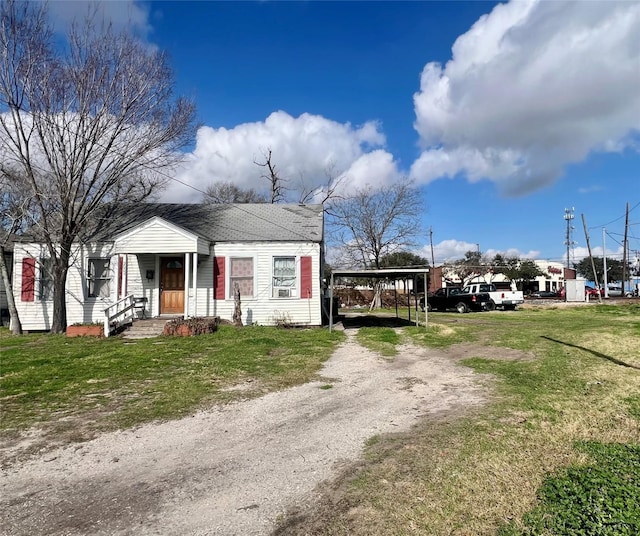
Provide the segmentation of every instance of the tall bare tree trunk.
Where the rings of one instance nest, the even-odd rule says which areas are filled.
[[[372,301],[368,310],[371,311],[375,308],[382,308],[382,301],[381,297],[382,291],[382,282],[377,280],[376,280],[373,287],[374,291]]]
[[[235,326],[239,327],[243,326],[242,318],[240,289],[238,283],[236,282],[233,287],[234,303],[234,310],[232,318]]]
[[[11,334],[18,335],[22,334],[22,328],[17,309],[12,285],[9,277],[8,270],[5,259],[5,250],[4,246],[0,245],[0,272],[6,293],[8,306],[11,322]]]
[[[51,333],[62,333],[66,331],[67,323],[66,292],[66,282],[69,265],[71,243],[66,239],[61,245],[57,258],[55,258],[53,269],[53,317],[51,329]]]

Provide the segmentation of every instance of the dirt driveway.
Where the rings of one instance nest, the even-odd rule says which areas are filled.
[[[150,424],[131,430],[106,434],[89,442],[60,448],[28,462],[17,464],[3,471],[0,492],[0,532],[7,535],[257,535],[268,534],[274,529],[276,520],[290,508],[313,502],[315,485],[338,474],[346,465],[360,458],[365,441],[375,435],[406,430],[422,416],[447,412],[462,412],[481,403],[485,395],[479,378],[470,370],[456,365],[451,353],[406,345],[394,360],[384,359],[356,344],[354,330],[347,330],[347,339],[324,366],[321,380],[255,399],[214,408],[177,421]]]

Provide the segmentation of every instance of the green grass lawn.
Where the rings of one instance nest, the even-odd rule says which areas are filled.
[[[240,329],[222,325],[217,333],[192,337],[162,337],[133,341],[116,338],[68,338],[62,335],[36,334],[14,337],[5,329],[0,330],[0,390],[1,412],[0,431],[7,438],[34,426],[47,430],[50,435],[70,434],[81,440],[98,431],[131,426],[152,420],[179,417],[208,404],[252,396],[306,382],[313,378],[343,336],[339,332],[330,333],[325,329],[289,330],[266,327],[247,327]],[[227,389],[242,382],[246,389]]]
[[[640,304],[615,306],[606,305],[466,314],[433,313],[428,327],[405,327],[402,332],[417,344],[443,351],[458,341],[495,348],[495,357],[472,357],[460,363],[477,371],[493,393],[488,404],[463,417],[448,414],[437,420],[427,419],[409,433],[376,438],[367,447],[365,464],[333,484],[318,506],[288,522],[282,534],[373,535],[485,535],[516,536],[535,535],[628,536],[640,534]],[[517,350],[522,351],[522,360],[502,357]]]

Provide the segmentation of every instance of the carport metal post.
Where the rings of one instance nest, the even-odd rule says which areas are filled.
[[[329,330],[330,334],[332,332],[333,322],[333,297],[334,279],[334,275],[332,272],[330,280],[330,287],[329,296],[330,300],[329,313]]]
[[[427,328],[428,324],[428,319],[427,298],[427,294],[428,296],[427,287],[427,275],[426,271],[423,275],[424,279],[424,283],[425,303],[425,328]]]
[[[398,318],[398,303],[397,288],[396,284],[397,284],[395,277],[393,280],[394,292],[395,302],[396,318]]]
[[[413,286],[415,298],[415,303],[416,323],[416,327],[419,327],[419,314],[418,310],[419,310],[418,304],[417,291],[417,277],[418,276],[414,275],[413,280]]]

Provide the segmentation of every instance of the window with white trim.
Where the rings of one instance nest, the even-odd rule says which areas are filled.
[[[287,298],[296,296],[297,283],[296,264],[296,257],[273,257],[272,297],[277,298]]]
[[[88,258],[87,281],[87,292],[89,298],[108,298],[110,295],[110,283],[111,279],[110,266],[110,258]]]
[[[229,259],[229,295],[232,299],[235,285],[237,283],[239,287],[241,297],[245,297],[252,298],[254,295],[254,261],[253,257],[233,257]]]
[[[52,258],[40,258],[38,264],[38,282],[37,286],[38,292],[38,298],[43,301],[49,301],[53,300],[53,293],[54,289],[53,280],[53,270],[54,266]]]

